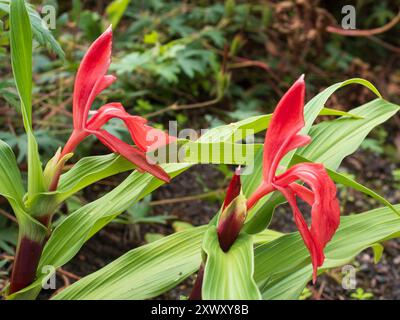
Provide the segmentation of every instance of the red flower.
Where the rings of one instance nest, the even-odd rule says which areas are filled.
[[[309,136],[300,135],[299,133],[304,126],[304,107],[305,85],[302,75],[281,99],[273,114],[265,139],[263,161],[263,180],[260,185],[248,200],[247,205],[249,211],[260,199],[271,192],[278,190],[283,194],[292,208],[295,222],[311,256],[313,267],[313,282],[315,282],[317,274],[317,268],[323,264],[324,258],[323,249],[331,239],[339,225],[340,219],[340,210],[338,201],[336,197],[336,188],[322,164],[312,163],[303,163],[295,165],[282,174],[276,174],[280,161],[289,151],[308,144],[311,140]],[[311,216],[312,222],[309,228],[296,203],[296,196],[302,199],[312,207]],[[296,183],[297,179],[304,182],[308,187]]]
[[[161,167],[149,163],[146,158],[146,152],[165,145],[176,139],[159,130],[146,125],[147,120],[141,117],[128,114],[120,103],[109,103],[103,106],[95,112],[93,116],[89,119],[89,111],[96,97],[116,80],[114,76],[106,74],[111,61],[112,33],[110,26],[90,47],[83,59],[78,70],[76,77],[73,96],[73,131],[60,156],[60,160],[67,154],[73,152],[77,145],[88,136],[92,134],[96,136],[100,141],[112,151],[118,153],[136,165],[137,169],[142,172],[147,172],[164,181],[168,182],[170,179],[168,175]],[[103,129],[102,126],[113,118],[119,118],[124,122],[128,129],[132,139],[135,143],[137,147],[128,144]]]

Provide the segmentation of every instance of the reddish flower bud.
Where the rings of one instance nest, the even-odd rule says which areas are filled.
[[[240,175],[236,174],[233,177],[229,186],[222,210],[222,212],[219,218],[217,230],[220,245],[223,251],[227,252],[238,236],[245,221],[246,217],[246,199],[241,192]]]

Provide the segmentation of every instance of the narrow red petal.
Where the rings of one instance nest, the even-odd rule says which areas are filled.
[[[128,128],[132,138],[136,145],[142,150],[146,152],[155,150],[163,146],[167,145],[176,140],[176,138],[169,135],[161,130],[154,128],[150,126],[146,125],[146,122],[137,121],[136,119],[128,118],[126,124]]]
[[[137,166],[137,169],[142,172],[144,171],[149,173],[159,179],[166,182],[170,182],[170,177],[162,168],[157,165],[151,164],[147,161],[145,153],[137,149],[121,140],[104,130],[100,130],[91,132],[96,135],[100,141],[112,151],[119,154]]]
[[[232,201],[234,199],[240,194],[241,188],[240,169],[236,170],[232,178],[228,187],[223,206],[222,210],[224,210]]]
[[[118,118],[122,120],[127,127],[134,142],[142,151],[146,152],[151,151],[168,144],[177,139],[170,136],[164,132],[147,125],[146,126],[147,120],[138,116],[133,116],[126,112],[123,106],[119,103],[110,103],[101,107],[87,123],[87,129],[95,131],[99,129],[112,118]]]
[[[260,185],[252,194],[248,199],[247,202],[247,209],[249,210],[263,197],[267,195],[271,192],[275,190],[275,188],[271,185],[273,184],[268,184],[264,182],[263,181]]]
[[[293,192],[290,188],[286,188],[278,186],[275,187],[285,196],[293,211],[293,214],[296,225],[304,242],[310,253],[311,258],[313,267],[313,282],[315,283],[317,275],[317,271],[318,267],[322,265],[324,260],[324,256],[323,249],[320,245],[318,241],[309,229],[308,226],[297,205],[295,196]]]
[[[74,129],[80,129],[84,128],[90,107],[97,95],[114,81],[114,77],[105,75],[109,67],[111,61],[112,31],[110,26],[100,37],[95,40],[88,50],[83,59],[78,70],[75,81],[73,99],[73,111]]]
[[[279,163],[285,155],[291,150],[309,143],[310,139],[309,137],[299,135],[300,130],[304,127],[304,109],[305,83],[302,75],[292,86],[281,99],[274,112],[266,134],[264,146],[263,169],[263,175],[264,179],[267,183],[271,183],[275,175]]]
[[[306,202],[311,206],[314,204],[314,195],[313,191],[304,186],[297,183],[291,183],[289,186],[295,194],[297,196]]]

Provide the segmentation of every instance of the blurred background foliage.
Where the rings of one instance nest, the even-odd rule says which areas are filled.
[[[176,119],[181,127],[204,128],[271,111],[282,94],[300,74],[305,73],[308,87],[307,94],[311,97],[328,85],[350,77],[362,77],[374,82],[388,100],[398,102],[400,91],[399,50],[398,25],[378,37],[347,37],[326,32],[326,26],[339,24],[343,16],[341,9],[344,4],[354,4],[357,14],[357,29],[367,29],[382,26],[396,17],[398,8],[395,1],[379,2],[364,0],[343,3],[326,1],[239,1],[235,0],[217,1],[184,1],[142,0],[88,1],[80,0],[66,1],[32,1],[38,13],[48,5],[55,6],[57,14],[56,29],[51,31],[65,52],[65,58],[55,44],[44,40],[50,51],[39,44],[34,52],[35,98],[35,122],[39,143],[48,159],[71,129],[71,95],[75,73],[86,48],[109,24],[113,23],[114,35],[112,72],[118,76],[118,80],[96,103],[97,107],[106,101],[121,101],[130,112],[144,116],[153,122],[166,125],[168,120]],[[2,66],[0,84],[2,119],[0,137],[19,150],[19,161],[24,159],[21,125],[17,115],[18,105],[9,66],[7,24],[7,16],[3,13],[0,38]],[[369,98],[367,90],[351,90],[344,101],[332,99],[335,108],[346,109]],[[115,133],[124,136],[120,123],[116,122],[110,125]],[[92,144],[81,150],[84,155]]]
[[[35,132],[45,163],[63,143],[72,129],[72,96],[74,77],[80,61],[91,42],[95,39],[112,23],[114,32],[111,72],[119,79],[96,100],[94,109],[105,102],[120,101],[130,112],[147,118],[154,125],[168,130],[168,120],[176,120],[181,128],[208,128],[272,111],[283,93],[300,74],[306,74],[307,100],[331,84],[353,77],[365,78],[374,83],[386,99],[400,104],[400,23],[380,34],[356,37],[350,37],[328,32],[328,26],[339,26],[343,15],[341,11],[344,5],[355,5],[357,29],[367,30],[381,27],[397,19],[400,2],[393,0],[381,1],[367,0],[345,1],[304,0],[282,1],[197,0],[193,1],[157,0],[74,0],[70,1],[52,0],[32,1],[31,20],[35,35],[33,65],[34,83],[33,107]],[[155,199],[147,198],[116,220],[117,224],[131,226],[123,231],[123,238],[127,233],[139,243],[154,241],[164,234],[206,222],[218,207],[231,170],[222,164],[213,171],[209,169],[191,173],[155,194]],[[362,150],[343,164],[358,180],[378,190],[394,202],[399,202],[400,196],[394,189],[400,185],[400,176],[398,167],[400,144],[399,119],[398,115],[383,127],[376,129],[362,145]],[[0,0],[0,126],[0,138],[13,146],[22,170],[26,170],[25,157],[26,141],[19,112],[19,106],[10,66],[8,30],[7,0]],[[328,107],[345,111],[374,97],[365,88],[352,86],[341,90],[330,99]],[[118,178],[111,178],[68,200],[66,207],[60,208],[59,219],[88,201],[97,198],[118,183]],[[3,200],[0,209],[0,249],[5,254],[12,254],[16,232],[9,209]],[[372,205],[348,190],[339,188],[343,209],[347,213],[366,210]],[[88,155],[105,153],[105,149],[89,137],[80,147],[74,159]],[[41,27],[40,15],[44,18],[43,10],[49,4],[56,9],[56,28],[50,32]],[[122,124],[116,121],[108,124],[109,130],[124,139],[129,139]],[[146,229],[144,233],[138,229],[141,224],[168,226],[168,230],[157,227]],[[200,200],[202,205],[182,207],[173,204]],[[203,218],[196,215],[199,210],[205,213]],[[8,261],[0,259],[1,267]],[[162,209],[151,209],[161,205]]]

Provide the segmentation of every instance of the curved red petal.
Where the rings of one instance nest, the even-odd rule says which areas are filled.
[[[112,31],[110,26],[101,36],[94,41],[83,58],[78,70],[75,81],[73,97],[73,111],[74,129],[82,129],[85,125],[90,107],[97,95],[114,81],[115,77],[105,75],[109,67],[111,61]]]
[[[147,161],[145,153],[137,149],[121,140],[104,130],[100,130],[92,132],[100,141],[112,151],[119,154],[137,166],[137,169],[142,172],[147,172],[159,179],[168,183],[170,179],[169,175],[158,165],[151,164]]]
[[[317,242],[322,251],[331,239],[336,231],[340,223],[340,207],[336,195],[336,186],[330,178],[322,164],[310,163],[302,163],[294,166],[274,179],[274,187],[289,189],[291,193],[295,193],[308,202],[312,201],[306,187],[304,190],[293,184],[296,180],[300,180],[304,182],[311,188],[314,198],[312,204],[310,233]],[[323,261],[319,261],[318,266],[322,265]]]
[[[302,75],[284,95],[279,102],[274,112],[265,137],[263,163],[263,175],[264,179],[267,183],[271,183],[280,161],[289,151],[309,143],[310,137],[299,135],[300,130],[304,127],[304,108],[305,86],[304,78]]]
[[[285,197],[293,210],[293,214],[296,225],[304,242],[306,246],[309,251],[311,257],[313,268],[313,282],[315,283],[317,275],[317,271],[318,267],[322,265],[325,257],[324,258],[323,248],[313,234],[309,229],[308,226],[297,205],[295,196],[293,191],[289,188],[281,187],[277,185],[276,187]]]
[[[260,185],[252,194],[248,199],[247,202],[247,209],[249,210],[263,197],[267,195],[271,192],[275,190],[275,187],[272,186],[272,184],[269,184],[265,182],[262,182]]]
[[[306,202],[311,206],[312,206],[315,200],[313,191],[306,187],[297,183],[291,183],[289,186],[295,194],[297,196]]]
[[[139,121],[132,119],[128,119],[126,123],[132,138],[136,145],[141,149],[146,152],[155,150],[163,146],[167,145],[176,140],[176,138],[169,135],[161,130],[149,126],[144,122]]]
[[[100,108],[87,123],[87,129],[95,131],[99,129],[112,118],[118,118],[122,120],[127,127],[134,142],[142,151],[146,152],[151,151],[168,144],[177,139],[170,136],[161,130],[152,127],[147,125],[147,120],[138,116],[133,116],[126,112],[123,106],[119,103],[108,103]]]

